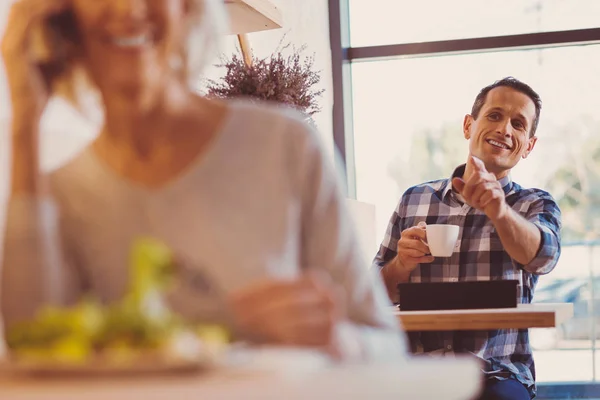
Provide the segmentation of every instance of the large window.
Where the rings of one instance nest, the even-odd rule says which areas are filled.
[[[500,78],[513,76],[530,84],[542,96],[543,104],[536,148],[526,160],[522,160],[512,174],[514,180],[523,186],[536,187],[550,191],[560,204],[563,214],[563,255],[556,270],[540,279],[535,302],[573,302],[575,317],[559,329],[531,329],[539,383],[579,384],[600,381],[600,286],[600,194],[600,41],[600,2],[593,0],[512,0],[492,4],[475,0],[439,1],[370,0],[330,0],[333,12],[338,12],[342,23],[337,27],[332,17],[332,26],[341,30],[340,36],[332,35],[346,49],[333,58],[337,96],[335,136],[346,161],[351,190],[348,195],[376,206],[377,239],[382,240],[390,216],[403,192],[412,185],[429,180],[448,177],[455,167],[467,159],[467,143],[462,134],[462,123],[480,89]]]
[[[435,0],[349,0],[350,11],[351,41],[353,47],[467,38],[579,29],[597,27],[600,13],[600,2],[593,0],[506,0],[494,3],[478,0],[455,0],[451,1]]]
[[[575,162],[595,145],[600,150],[600,77],[597,64],[589,61],[600,60],[600,45],[449,56],[405,59],[352,64],[354,135],[357,198],[376,205],[378,233],[382,237],[389,217],[401,194],[411,185],[448,176],[457,165],[466,161],[467,144],[462,131],[463,116],[468,113],[480,88],[504,76],[514,76],[532,85],[542,97],[543,107],[538,133],[539,140],[530,157],[520,162],[513,172],[513,179],[522,185],[541,187],[561,197],[562,191],[571,190],[573,196]],[[593,227],[584,226],[583,214],[571,215],[567,212],[565,216],[566,239],[584,239],[594,232]],[[600,173],[590,170],[583,179],[600,179]],[[600,168],[600,155],[589,154],[590,162],[597,162]]]

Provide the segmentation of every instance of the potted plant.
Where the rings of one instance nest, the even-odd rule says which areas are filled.
[[[305,46],[295,48],[290,45],[280,46],[276,52],[267,58],[258,58],[251,54],[245,44],[240,40],[241,50],[238,54],[234,54],[230,57],[222,56],[220,67],[225,68],[226,72],[224,76],[217,80],[208,80],[207,91],[209,97],[218,98],[236,98],[243,97],[255,101],[269,101],[295,108],[305,115],[308,123],[315,124],[311,117],[321,110],[319,100],[325,90],[318,87],[321,79],[319,72],[314,70],[314,56],[304,57]]]

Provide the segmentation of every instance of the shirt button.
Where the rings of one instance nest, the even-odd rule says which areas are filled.
[[[450,282],[458,282],[458,278],[452,278],[451,277]]]

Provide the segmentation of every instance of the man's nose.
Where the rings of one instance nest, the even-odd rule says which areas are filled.
[[[503,119],[499,124],[497,128],[497,133],[504,136],[505,137],[510,137],[512,136],[513,128],[510,119]]]

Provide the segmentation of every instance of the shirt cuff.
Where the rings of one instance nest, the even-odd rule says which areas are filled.
[[[541,236],[540,244],[536,255],[532,261],[526,265],[521,264],[515,261],[515,264],[521,268],[531,273],[538,274],[546,274],[552,271],[557,264],[560,251],[560,246],[557,238],[554,232],[549,229],[549,228],[538,223],[533,224],[539,229]]]

